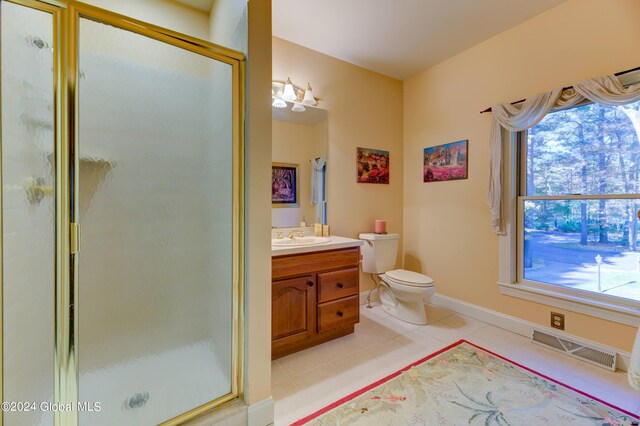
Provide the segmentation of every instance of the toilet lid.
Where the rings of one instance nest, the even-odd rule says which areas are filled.
[[[392,270],[385,273],[386,276],[393,280],[406,285],[417,286],[424,286],[426,287],[433,286],[433,279],[425,275],[414,272],[401,269]]]

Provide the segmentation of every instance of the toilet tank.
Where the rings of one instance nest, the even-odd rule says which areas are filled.
[[[361,247],[363,259],[362,262],[362,272],[369,273],[380,274],[396,268],[395,265],[399,238],[399,234],[384,234],[364,233],[359,235],[360,239],[366,241]]]

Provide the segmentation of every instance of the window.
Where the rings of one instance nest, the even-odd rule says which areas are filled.
[[[597,104],[589,104],[548,114],[540,123],[520,135],[520,169],[517,193],[517,244],[518,282],[598,301],[626,306],[637,310],[640,305],[640,157],[640,102],[624,106],[610,107]]]

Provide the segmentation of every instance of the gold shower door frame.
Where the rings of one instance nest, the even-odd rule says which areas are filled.
[[[233,286],[232,331],[232,375],[231,392],[163,423],[162,425],[178,425],[208,412],[224,403],[243,398],[244,366],[244,187],[245,57],[243,53],[183,34],[73,0],[2,0],[50,13],[53,20],[55,140],[55,245],[55,293],[54,404],[73,405],[73,411],[56,411],[55,426],[78,426],[77,404],[79,395],[78,350],[77,292],[78,274],[77,256],[81,254],[79,214],[79,192],[78,123],[78,26],[81,17],[109,25],[160,41],[230,65],[232,69],[233,182],[232,267]],[[0,238],[0,336],[2,329],[3,252]],[[0,383],[4,383],[2,375],[4,347],[0,337]],[[0,229],[2,229],[2,197],[0,197]],[[0,192],[2,189],[2,172],[0,163]],[[3,401],[3,386],[0,386],[0,401]],[[3,417],[0,412],[0,426],[3,426]]]

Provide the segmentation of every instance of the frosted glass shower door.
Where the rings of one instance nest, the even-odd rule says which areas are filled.
[[[40,404],[54,401],[54,319],[55,251],[54,199],[53,194],[55,170],[54,88],[53,61],[53,17],[50,13],[3,1],[0,5],[1,84],[2,256],[2,368],[3,390],[2,400],[8,402],[35,402],[37,406],[27,411],[14,404],[2,413],[5,426],[34,425],[53,425],[53,413],[40,409]]]
[[[80,412],[80,425],[155,425],[232,392],[233,324],[233,199],[234,195],[233,76],[231,65],[125,30],[81,17],[79,27],[79,65],[78,206],[82,235],[78,257],[79,401],[100,404],[100,413]]]

